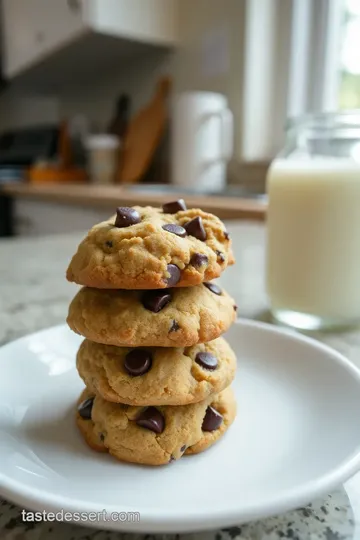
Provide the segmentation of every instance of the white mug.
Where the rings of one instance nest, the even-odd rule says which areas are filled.
[[[233,151],[233,116],[227,105],[226,97],[221,94],[209,92],[188,92],[175,97],[172,118],[172,157],[171,161],[172,169],[172,183],[178,186],[204,191],[221,191],[226,186],[226,162],[231,159]]]

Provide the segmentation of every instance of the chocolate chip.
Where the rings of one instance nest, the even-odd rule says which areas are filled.
[[[182,453],[185,452],[185,451],[187,447],[188,446],[184,445],[180,448],[180,452]]]
[[[171,455],[168,463],[171,463],[177,460],[176,459],[175,457]]]
[[[102,433],[100,433],[99,436],[101,441],[103,442],[105,438],[104,434]]]
[[[206,352],[201,352],[197,353],[195,358],[195,362],[202,367],[208,370],[215,370],[218,364],[218,360],[217,359],[213,354]]]
[[[218,257],[218,259],[222,262],[226,261],[225,260],[225,257],[223,253],[217,250],[216,249],[216,253]]]
[[[177,321],[175,320],[173,320],[172,323],[172,325],[169,331],[169,332],[173,332],[179,330],[180,328],[180,327]]]
[[[222,423],[223,419],[222,415],[212,407],[208,405],[202,425],[202,430],[208,432],[214,431],[215,430],[219,428]]]
[[[144,293],[142,297],[142,303],[145,309],[157,313],[163,309],[172,299],[171,295],[169,291],[155,290],[149,290]]]
[[[230,235],[228,231],[227,233],[226,229],[224,232],[224,236],[226,240],[229,240],[230,239]]]
[[[177,266],[173,264],[169,264],[168,266],[167,264],[167,272],[171,275],[165,279],[168,287],[171,287],[177,284],[180,280],[181,274],[180,270]]]
[[[94,398],[94,396],[83,401],[78,407],[78,412],[80,416],[84,419],[88,420],[91,419],[91,414],[93,406]]]
[[[115,227],[121,228],[128,227],[135,224],[140,223],[141,219],[140,214],[134,209],[130,207],[119,207],[116,209],[117,217],[116,215]]]
[[[158,409],[154,407],[149,407],[142,411],[139,415],[136,420],[137,425],[150,430],[156,433],[163,433],[165,426],[165,422],[164,418]]]
[[[136,348],[138,349],[134,349],[127,354],[125,358],[124,366],[129,375],[134,376],[139,376],[143,375],[148,372],[151,368],[152,364],[152,357],[150,352],[146,350]]]
[[[236,313],[238,309],[238,306],[236,305],[234,305],[233,308]]]
[[[207,265],[208,263],[208,257],[205,255],[198,253],[194,253],[191,258],[189,263],[196,267],[199,267],[203,265]]]
[[[112,248],[113,246],[113,242],[111,241],[106,241],[105,244],[107,247]]]
[[[203,225],[202,218],[198,216],[187,223],[183,226],[188,234],[202,241],[206,241],[207,235]]]
[[[182,226],[175,224],[166,224],[161,227],[168,232],[172,233],[182,238],[186,236],[186,231]]]
[[[206,287],[212,292],[217,295],[221,295],[222,294],[222,290],[216,284],[209,282],[204,282],[204,286]]]
[[[178,199],[180,200],[170,202],[163,205],[162,208],[164,213],[173,214],[177,213],[178,211],[182,211],[187,210],[187,208],[184,200],[182,199]]]

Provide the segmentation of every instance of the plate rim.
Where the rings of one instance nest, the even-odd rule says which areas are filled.
[[[350,457],[317,479],[302,484],[300,488],[294,488],[279,495],[266,505],[261,501],[245,511],[229,501],[229,507],[224,511],[212,512],[210,517],[206,510],[188,512],[186,516],[178,514],[172,510],[162,514],[159,521],[159,512],[153,509],[144,513],[140,509],[140,522],[116,521],[77,522],[82,526],[133,532],[173,533],[202,531],[226,527],[237,524],[265,518],[298,508],[332,491],[351,477],[360,469],[360,439],[359,446]],[[102,512],[97,503],[87,503],[82,500],[67,498],[36,488],[25,486],[19,480],[14,480],[0,472],[0,495],[21,507],[36,511],[57,512],[61,510],[65,512]],[[305,343],[330,356],[332,360],[345,369],[356,379],[360,389],[360,369],[342,354],[328,345],[290,329],[276,326],[266,323],[242,318],[238,318],[232,328],[240,325],[244,328],[258,330]],[[0,347],[0,362],[2,351],[27,340],[30,336],[36,336],[56,330],[69,329],[65,323],[46,328],[34,333],[23,336]],[[138,512],[139,509],[123,506],[122,512]],[[119,511],[118,507],[114,506],[106,509],[109,513]]]

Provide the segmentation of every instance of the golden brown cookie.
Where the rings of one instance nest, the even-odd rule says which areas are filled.
[[[129,462],[153,465],[162,465],[178,459],[184,454],[197,453],[204,450],[217,441],[224,433],[234,420],[236,413],[236,405],[232,389],[228,389],[199,403],[181,406],[135,407],[107,402],[98,396],[93,399],[93,395],[88,389],[84,390],[79,400],[80,405],[77,411],[77,424],[86,441],[93,449],[102,451],[106,449],[115,457],[120,460]]]
[[[214,341],[185,348],[124,348],[100,344],[86,340],[81,345],[77,355],[77,369],[87,387],[107,401],[132,405],[182,405],[199,402],[229,386],[234,378],[236,367],[236,357],[228,344],[222,337]]]
[[[116,216],[93,227],[79,246],[67,270],[67,279],[78,284],[96,288],[113,289],[161,289],[174,286],[183,287],[194,285],[218,277],[227,266],[234,263],[229,236],[223,223],[215,216],[197,209],[182,210],[183,204],[178,201],[164,206],[164,211],[158,208],[148,207],[119,208]]]
[[[95,342],[123,347],[157,346],[162,347],[184,347],[210,341],[218,337],[227,330],[236,318],[236,311],[234,301],[226,292],[213,283],[208,283],[189,288],[176,288],[163,291],[146,291],[102,290],[83,287],[74,298],[70,305],[67,323],[73,331]]]

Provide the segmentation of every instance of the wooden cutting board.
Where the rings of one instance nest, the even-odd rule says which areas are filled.
[[[150,165],[157,148],[160,143],[165,130],[168,117],[167,102],[170,92],[171,84],[169,78],[164,78],[159,81],[154,95],[150,103],[137,114],[129,124],[125,138],[124,143],[121,160],[122,164],[119,173],[119,181],[122,183],[134,183],[139,182],[147,171]]]

